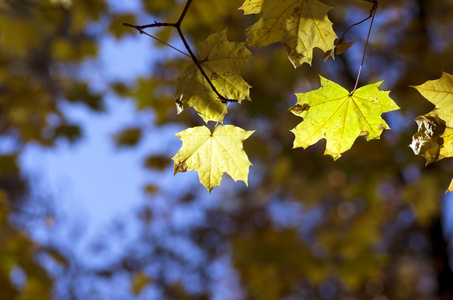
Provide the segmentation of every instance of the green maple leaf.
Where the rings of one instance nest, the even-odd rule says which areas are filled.
[[[242,180],[247,185],[249,166],[252,165],[243,149],[242,142],[250,136],[254,131],[247,131],[231,125],[219,125],[211,132],[206,126],[201,126],[190,128],[176,134],[184,142],[178,153],[172,158],[174,161],[174,173],[183,172],[194,170],[198,172],[200,182],[207,188],[209,192],[216,186],[220,185],[223,173],[229,174],[235,181]]]
[[[427,164],[443,159],[442,158],[453,156],[453,75],[443,72],[440,79],[427,81],[423,84],[418,86],[414,86],[425,98],[435,105],[435,109],[429,113],[418,117],[415,120],[419,126],[417,131],[414,135],[410,146],[413,150],[415,154],[423,156],[427,159]]]
[[[320,76],[321,80],[321,88],[311,92],[295,94],[298,99],[297,104],[289,110],[305,120],[291,130],[295,135],[294,148],[301,147],[306,148],[324,138],[327,140],[326,149],[324,154],[332,156],[336,160],[346,151],[350,149],[357,137],[363,136],[368,140],[379,139],[383,129],[389,129],[388,125],[381,117],[382,113],[395,110],[399,108],[388,95],[389,91],[381,91],[377,89],[381,82],[359,88],[352,94],[339,85]]]
[[[298,67],[305,63],[311,64],[314,48],[320,48],[325,52],[333,48],[334,42],[337,37],[332,28],[332,24],[329,20],[327,14],[331,7],[317,0],[247,0],[241,7],[245,14],[255,14],[262,11],[263,13],[259,21],[246,30],[248,36],[247,43],[254,46],[265,46],[273,43],[280,42],[284,44],[288,52],[288,56],[294,67]]]
[[[240,102],[245,99],[250,100],[249,93],[250,86],[241,76],[241,71],[247,67],[250,61],[251,55],[250,51],[245,47],[245,43],[228,42],[226,35],[226,29],[224,31],[210,35],[200,46],[199,52],[201,59],[199,59],[200,64],[206,74],[218,92],[227,99],[234,99]],[[191,64],[178,79],[176,94],[176,102],[178,109],[178,113],[182,112],[184,103],[195,109],[205,122],[212,121],[222,121],[223,117],[222,113],[226,106],[221,102],[217,94],[214,92],[206,79],[195,64]]]

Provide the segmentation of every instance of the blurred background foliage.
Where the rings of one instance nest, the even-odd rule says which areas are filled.
[[[51,232],[63,221],[55,205],[30,190],[30,180],[23,171],[19,159],[23,150],[30,144],[53,148],[61,138],[75,144],[85,137],[82,127],[66,118],[71,105],[80,104],[99,114],[105,111],[105,98],[113,94],[134,104],[137,112],[150,114],[155,134],[170,134],[176,124],[184,127],[202,124],[202,120],[189,109],[177,116],[174,101],[176,78],[191,61],[161,43],[150,40],[150,49],[159,57],[149,64],[149,74],[138,76],[132,83],[119,80],[107,81],[105,89],[97,89],[81,74],[96,65],[90,63],[98,57],[101,37],[110,36],[120,41],[127,37],[135,37],[139,34],[121,23],[145,24],[156,21],[176,22],[185,2],[143,0],[138,13],[112,11],[109,2],[101,0],[1,0],[0,5],[0,139],[9,146],[0,153],[0,299],[337,299],[345,300],[362,299],[385,300],[453,299],[453,277],[443,217],[443,197],[453,174],[453,164],[449,159],[424,167],[424,158],[415,156],[407,146],[416,130],[415,117],[431,110],[433,106],[410,87],[440,77],[441,71],[453,73],[453,1],[425,0],[380,1],[360,84],[384,80],[383,87],[402,109],[384,115],[393,130],[384,132],[381,140],[367,142],[362,137],[336,162],[323,154],[325,141],[306,149],[292,149],[293,135],[288,131],[301,121],[286,110],[296,102],[294,92],[304,92],[319,88],[319,74],[352,89],[359,65],[369,23],[356,27],[346,38],[357,42],[346,54],[324,63],[324,54],[316,50],[313,66],[292,67],[281,45],[250,49],[256,58],[243,77],[252,85],[252,101],[230,107],[225,123],[256,131],[244,144],[252,164],[249,188],[226,177],[210,197],[199,183],[185,179],[189,174],[172,175],[171,153],[151,153],[143,160],[143,168],[155,176],[143,187],[146,200],[138,211],[134,237],[125,237],[120,225],[112,228],[104,238],[93,242],[94,253],[76,253],[76,247],[54,239],[47,243],[39,243],[33,239],[33,224],[40,223]],[[230,41],[245,41],[244,30],[260,16],[244,16],[237,10],[243,0],[195,0],[181,26],[194,48],[209,35],[227,28]],[[370,2],[355,0],[322,0],[333,7],[329,15],[339,36],[350,25],[366,17],[371,7]],[[133,148],[140,144],[145,130],[138,122],[119,129],[111,138],[117,147]],[[171,27],[148,31],[160,39],[183,49],[175,31]],[[121,248],[118,253],[95,264],[85,263],[81,256],[102,256],[104,247]],[[133,53],[125,53],[120,59],[126,61]]]

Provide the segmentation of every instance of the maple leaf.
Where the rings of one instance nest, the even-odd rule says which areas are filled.
[[[288,52],[288,56],[294,67],[298,67],[305,63],[311,64],[314,48],[321,48],[324,52],[333,48],[334,42],[337,37],[332,28],[332,24],[328,18],[327,14],[331,7],[317,0],[247,0],[241,7],[245,14],[255,14],[262,11],[263,13],[260,19],[247,30],[248,39],[246,44],[254,46],[266,46],[273,43],[280,42],[284,44]]]
[[[346,151],[350,149],[357,137],[363,136],[368,140],[379,139],[383,129],[389,129],[388,125],[381,117],[382,113],[395,110],[399,108],[388,95],[389,91],[381,91],[377,89],[381,82],[364,86],[358,89],[352,94],[339,85],[320,76],[321,80],[321,89],[309,92],[296,94],[298,103],[289,110],[305,120],[291,130],[295,135],[294,148],[301,147],[305,148],[316,143],[323,138],[327,139],[326,149],[324,154],[332,156],[336,160]]]
[[[241,76],[241,70],[245,69],[248,65],[251,57],[250,51],[245,47],[245,43],[228,42],[225,29],[224,31],[210,35],[200,46],[199,53],[201,58],[199,61],[202,68],[218,92],[227,99],[234,99],[240,102],[245,99],[250,100],[249,93],[250,86]],[[179,114],[183,109],[184,103],[193,107],[205,122],[212,121],[223,121],[223,117],[222,113],[226,106],[221,102],[217,94],[214,92],[206,79],[194,63],[186,69],[178,79],[176,94],[176,102]]]
[[[249,167],[252,165],[243,149],[242,142],[250,136],[254,131],[249,131],[230,125],[219,125],[212,132],[205,126],[201,126],[190,128],[176,134],[184,142],[178,153],[172,158],[174,161],[174,174],[187,171],[194,170],[198,172],[200,182],[207,188],[209,192],[216,186],[220,186],[223,173],[229,174],[235,181],[242,180],[247,186],[247,182]]]
[[[418,125],[418,131],[413,136],[410,146],[413,150],[415,154],[423,156],[426,158],[428,164],[442,159],[446,157],[453,157],[453,75],[443,72],[441,78],[428,81],[421,85],[414,86],[425,98],[435,105],[435,109],[427,114],[420,116],[415,119]]]

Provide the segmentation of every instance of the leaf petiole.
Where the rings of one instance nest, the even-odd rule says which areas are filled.
[[[344,32],[340,38],[340,39],[344,37],[348,31],[354,27],[359,25],[366,21],[372,17],[373,17],[373,13],[376,11],[378,4],[376,0],[365,0],[363,1],[372,2],[373,4],[373,6],[370,12],[369,16],[362,20],[349,26]]]
[[[368,19],[371,17],[371,21],[365,45],[361,63],[357,77],[355,85],[353,89],[350,93],[350,96],[352,96],[357,88],[358,84],[361,74],[363,66],[367,48],[368,43],[375,16],[378,7],[378,3],[379,2],[375,1],[365,0],[373,3],[373,6],[370,13],[370,17],[369,17],[362,21],[356,24],[359,24]]]

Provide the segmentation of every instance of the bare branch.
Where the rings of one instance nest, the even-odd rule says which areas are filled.
[[[123,25],[134,28],[140,32],[140,34],[145,34],[155,39],[161,41],[151,35],[150,35],[142,30],[147,28],[162,27],[175,27],[189,55],[174,47],[162,41],[166,45],[182,53],[187,56],[191,55],[190,56],[204,78],[206,79],[212,90],[218,97],[222,103],[233,102],[240,102],[235,99],[228,99],[219,93],[208,76],[207,75],[196,56],[194,54],[183,33],[181,29],[181,24],[193,0],[188,0],[181,15],[176,23],[161,23],[155,22],[151,24],[143,25],[134,25],[127,23],[123,23]]]

